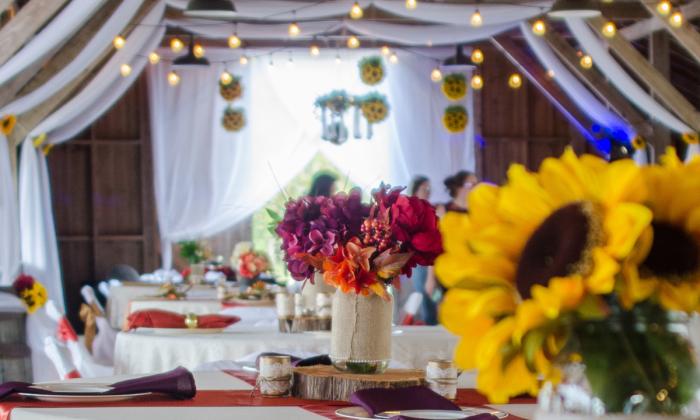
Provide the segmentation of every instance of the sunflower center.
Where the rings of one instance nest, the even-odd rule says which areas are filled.
[[[595,227],[591,217],[592,213],[589,204],[581,202],[567,205],[553,212],[535,231],[528,240],[523,250],[516,272],[516,286],[521,296],[525,299],[531,298],[531,287],[537,284],[546,286],[551,278],[566,276],[582,272],[585,268],[587,253],[594,238]]]
[[[700,246],[692,236],[681,228],[667,223],[659,222],[652,222],[653,242],[649,253],[640,267],[641,274],[646,277],[657,276],[679,280],[692,275],[700,271]]]

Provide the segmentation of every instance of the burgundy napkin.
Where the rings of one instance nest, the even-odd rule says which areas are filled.
[[[365,389],[357,391],[350,396],[350,402],[363,408],[372,416],[383,412],[395,410],[417,410],[424,409],[461,411],[459,407],[451,401],[439,395],[426,387],[418,386],[394,389],[383,389],[379,388]]]
[[[469,416],[465,416],[460,420],[498,420],[498,417],[487,413],[482,413],[484,414],[480,414]],[[398,416],[394,416],[389,419],[391,420],[425,420],[423,419],[400,415]]]
[[[162,394],[178,399],[192,399],[196,393],[196,387],[192,373],[183,367],[179,367],[171,371],[159,374],[132,379],[115,383],[110,385],[113,389],[103,394],[116,395],[143,393],[148,392]],[[5,398],[13,394],[22,392],[47,395],[70,395],[67,393],[60,393],[34,388],[31,383],[21,382],[7,382],[0,385],[0,400]],[[81,393],[78,395],[104,395],[101,393]]]
[[[259,355],[256,359],[256,366],[259,370],[259,361],[262,356],[290,356],[292,366],[297,367],[311,366],[322,365],[332,365],[329,355],[321,355],[310,357],[305,359],[301,359],[287,354],[271,352],[264,352]]]
[[[186,328],[185,321],[186,316],[171,311],[155,310],[145,310],[133,312],[128,316],[127,320],[126,331],[138,328]],[[240,317],[214,314],[208,315],[201,315],[197,317],[198,324],[198,328],[225,328],[239,321]]]

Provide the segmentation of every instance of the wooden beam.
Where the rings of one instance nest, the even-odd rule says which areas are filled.
[[[100,69],[113,53],[114,49],[110,43],[92,63],[84,68],[82,72],[73,80],[51,97],[33,109],[17,117],[18,122],[10,136],[15,145],[19,144],[33,128],[62,104],[68,101],[75,92],[79,91],[80,87],[86,83]],[[82,28],[64,48],[75,48],[75,44],[91,39],[94,34],[112,13],[105,13],[120,2],[108,1],[91,20],[89,24]],[[127,25],[126,36],[137,26],[133,23],[140,22],[144,17],[158,2],[145,1],[131,21],[132,25]],[[33,79],[23,90],[32,90],[39,85]],[[57,64],[63,66],[65,62]]]
[[[656,19],[661,21],[666,30],[676,39],[681,46],[685,48],[692,57],[700,64],[700,33],[693,28],[692,24],[688,24],[688,18],[684,16],[685,21],[681,27],[676,28],[671,25],[668,19],[661,16],[656,12],[654,4],[650,4],[648,0],[641,0],[642,4],[654,15]],[[700,0],[696,0],[694,4],[700,4]]]
[[[591,139],[590,128],[593,123],[590,119],[577,108],[552,80],[548,78],[543,68],[537,64],[533,58],[519,47],[515,43],[511,38],[505,35],[501,35],[491,38],[493,44],[517,67],[521,70],[531,83],[537,87],[564,116],[571,124],[587,134]]]
[[[605,38],[602,33],[602,27],[607,22],[605,18],[601,17],[596,17],[588,20],[589,25],[602,37],[606,40],[612,51],[626,64],[628,68],[638,76],[671,110],[677,114],[679,118],[696,131],[700,131],[700,115],[691,103],[681,94],[672,85],[659,71],[654,68],[644,56],[642,56],[630,42],[620,36],[615,36],[611,38]]]
[[[596,68],[586,69],[582,69],[579,64],[580,60],[575,49],[560,35],[552,30],[548,30],[544,36],[546,41],[554,51],[570,69],[581,80],[603,101],[607,102],[610,107],[633,127],[637,133],[643,136],[651,136],[653,131],[652,127],[644,116],[636,110],[622,94],[610,84],[600,72]]]
[[[67,0],[32,0],[20,9],[16,16],[6,25],[0,31],[0,66],[4,63],[30,40],[38,30],[44,26],[67,2]]]
[[[652,13],[652,17],[635,23],[624,28],[619,31],[620,34],[630,41],[635,41],[645,37],[654,32],[661,30],[664,26],[663,19],[657,19],[655,9]],[[697,1],[681,6],[680,9],[684,16],[686,21],[690,21],[700,16],[700,1]],[[605,17],[611,18],[609,15]]]
[[[670,56],[670,42],[669,35],[664,32],[655,32],[650,36],[649,45],[649,59],[651,63],[666,79],[670,78],[671,67]],[[655,150],[660,152],[666,150],[667,147],[671,145],[671,133],[668,128],[657,122],[654,122],[654,136],[650,139]],[[662,153],[656,153],[660,157]]]

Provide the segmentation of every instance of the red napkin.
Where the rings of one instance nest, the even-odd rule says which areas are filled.
[[[185,316],[177,313],[155,309],[153,310],[147,310],[137,311],[129,315],[127,319],[126,330],[131,330],[137,328],[187,328],[185,324]],[[229,316],[213,314],[203,315],[198,316],[198,328],[225,328],[241,320],[236,316]]]

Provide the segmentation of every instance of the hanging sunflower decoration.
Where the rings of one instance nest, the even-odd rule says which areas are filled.
[[[636,150],[641,150],[645,148],[647,143],[645,139],[639,135],[636,135],[631,141],[631,143],[632,147]]]
[[[443,93],[449,100],[453,101],[457,101],[463,98],[466,94],[467,90],[466,77],[462,74],[457,73],[453,73],[444,77],[442,82],[441,89]]]
[[[13,130],[16,123],[16,117],[13,115],[5,115],[0,121],[0,132],[7,136],[7,135],[11,134]]]
[[[682,136],[682,140],[688,144],[696,144],[700,143],[700,137],[698,133],[683,133]]]
[[[460,133],[464,131],[468,123],[468,116],[467,111],[465,107],[461,105],[451,105],[453,106],[448,106],[445,110],[442,121],[444,126],[447,131],[453,134]]]
[[[379,56],[364,57],[359,63],[360,77],[364,84],[372,86],[379,84],[385,78],[385,70],[382,58]]]
[[[228,131],[233,132],[237,132],[244,128],[246,122],[245,117],[244,110],[241,108],[234,108],[228,105],[224,112],[222,119],[222,126]]]
[[[30,314],[35,312],[40,308],[44,306],[48,298],[48,294],[44,285],[31,276],[23,274],[17,277],[13,284],[14,291],[22,300]]]
[[[242,96],[243,90],[240,76],[233,76],[228,83],[224,83],[223,81],[219,81],[219,92],[222,98],[227,101],[234,101]]]
[[[359,99],[360,107],[363,116],[369,123],[374,124],[382,122],[387,118],[389,111],[389,106],[385,96],[376,92],[372,92]]]

